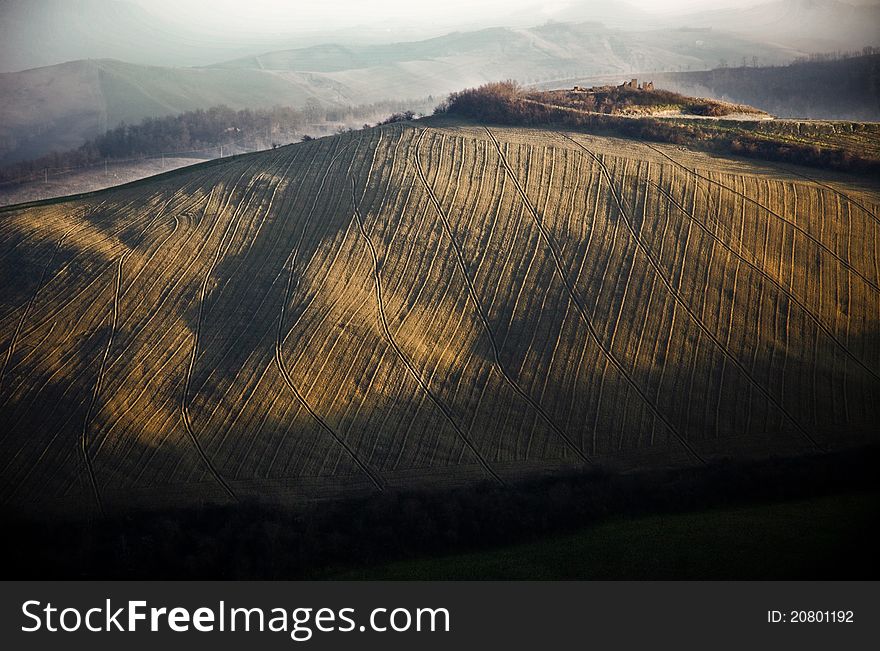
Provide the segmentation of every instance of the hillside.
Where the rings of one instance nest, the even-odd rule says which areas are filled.
[[[880,121],[880,53],[863,56],[824,61],[806,61],[784,66],[756,67],[737,67],[678,73],[660,73],[653,76],[657,83],[672,90],[691,95],[715,97],[757,106],[779,117]]]
[[[513,481],[520,477],[582,467],[637,468],[700,464],[717,458],[797,454],[875,442],[880,394],[880,271],[878,257],[880,188],[873,182],[725,159],[666,146],[563,132],[470,125],[433,119],[326,138],[199,166],[88,196],[0,212],[0,451],[0,502],[30,512],[85,513],[136,506],[189,505],[260,498],[288,502],[401,487]]]
[[[236,109],[281,106],[302,107],[312,100],[328,106],[346,106],[383,101],[440,97],[461,87],[508,78],[533,81],[564,76],[622,73],[655,66],[705,68],[714,66],[722,58],[733,59],[746,52],[759,54],[764,60],[782,63],[793,56],[789,50],[719,33],[696,43],[691,33],[671,29],[631,32],[588,24],[552,24],[526,29],[497,28],[451,34],[422,41],[366,46],[323,45],[274,52],[199,68],[145,66],[105,59],[73,62],[14,73],[0,74],[0,165],[75,147],[124,121],[128,123],[223,104]]]
[[[134,181],[175,169],[203,162],[206,159],[193,157],[151,157],[140,160],[108,163],[106,171],[100,163],[49,177],[48,183],[43,179],[16,183],[0,183],[0,206],[36,201],[95,191]]]

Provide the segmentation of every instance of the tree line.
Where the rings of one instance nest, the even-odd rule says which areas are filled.
[[[82,522],[62,518],[37,521],[13,512],[2,513],[9,553],[5,579],[306,579],[398,560],[478,550],[542,539],[579,530],[613,517],[633,517],[661,513],[692,513],[731,506],[803,499],[847,492],[877,491],[880,479],[876,472],[880,449],[869,447],[795,457],[745,461],[719,460],[707,466],[617,474],[601,468],[512,483],[506,487],[484,484],[433,490],[390,490],[370,496],[326,501],[291,507],[253,501],[235,505],[180,509],[135,510]],[[846,564],[846,576],[868,578],[863,557]],[[841,559],[829,558],[830,568],[841,578]],[[873,538],[865,536],[865,551],[874,559]]]
[[[41,178],[44,170],[63,171],[85,167],[99,163],[167,155],[200,154],[204,157],[214,157],[208,150],[222,146],[234,146],[240,150],[254,151],[292,142],[303,137],[343,130],[366,120],[378,121],[390,114],[392,120],[415,117],[413,107],[426,111],[436,102],[431,96],[423,100],[388,101],[348,107],[326,107],[311,99],[302,108],[282,107],[235,110],[223,105],[160,118],[147,118],[137,124],[122,124],[89,140],[78,148],[61,152],[54,152],[38,158],[11,164],[0,168],[0,182],[25,181]]]

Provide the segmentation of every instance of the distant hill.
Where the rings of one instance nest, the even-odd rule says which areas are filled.
[[[555,23],[527,29],[498,28],[458,33],[416,42],[363,46],[325,45],[273,52],[199,68],[169,68],[137,65],[110,60],[79,61],[15,73],[0,74],[0,164],[31,158],[56,150],[70,149],[122,122],[130,122],[223,104],[238,109],[287,105],[299,107],[311,99],[332,106],[443,96],[455,89],[512,77],[526,82],[563,76],[622,73],[659,66],[706,68],[744,52],[756,52],[764,59],[782,63],[794,56],[790,50],[719,33],[697,39],[687,31],[662,29],[642,32],[625,32],[590,23],[578,24]]]
[[[358,71],[368,89],[385,78],[374,74],[383,73],[392,84],[405,81],[423,86],[440,73],[450,79],[453,70],[460,69],[457,76],[466,84],[468,77],[496,80],[506,75],[525,80],[532,78],[553,78],[561,75],[621,73],[652,68],[673,69],[680,66],[710,67],[720,60],[747,53],[762,56],[781,63],[790,59],[797,51],[720,32],[696,37],[692,31],[668,28],[639,31],[610,28],[595,22],[570,23],[552,22],[527,29],[501,27],[465,32],[456,32],[428,40],[382,45],[346,46],[333,44],[279,51],[219,64],[212,67],[260,69],[280,71],[306,71],[324,73],[339,81],[350,81],[347,72]]]
[[[691,95],[712,97],[754,105],[780,117],[879,121],[880,117],[880,53],[865,56],[825,61],[807,61],[779,67],[736,67],[694,72],[672,73],[659,73],[652,76],[656,82],[666,88]]]
[[[223,104],[236,109],[266,107],[281,105],[302,106],[310,99],[320,98],[322,102],[332,104],[345,96],[341,85],[325,79],[318,84],[308,75],[293,73],[281,76],[266,72],[244,69],[204,68],[165,68],[134,65],[110,60],[74,62],[16,73],[0,73],[0,162],[7,163],[34,157],[53,151],[72,149],[122,122],[135,123],[145,118],[177,114],[190,110]]]
[[[0,72],[11,72],[89,58],[115,58],[144,64],[165,65],[190,65],[210,63],[219,59],[243,54],[249,51],[246,44],[229,42],[197,33],[166,21],[134,3],[118,0],[0,0]],[[264,40],[262,49],[268,45]]]
[[[585,0],[566,2],[537,2],[473,23],[468,18],[449,15],[436,24],[415,26],[389,17],[354,24],[308,25],[293,20],[279,24],[273,33],[248,32],[246,25],[234,33],[214,33],[210,21],[184,23],[128,0],[0,0],[0,72],[17,71],[83,59],[116,59],[143,65],[178,66],[205,65],[261,53],[328,43],[358,44],[421,40],[452,31],[473,32],[492,26],[530,28],[543,23],[591,23],[611,30],[644,31],[675,29],[683,27],[739,34],[742,38],[808,53],[880,44],[878,6],[855,6],[839,0],[780,0],[746,8],[695,12],[666,16],[643,11],[620,0],[607,3]],[[739,52],[726,56],[731,63],[752,52]],[[713,40],[718,37],[712,33],[708,39],[696,35],[695,40]]]
[[[880,8],[877,4],[855,5],[837,0],[779,0],[744,8],[732,8],[700,12],[666,20],[685,26],[704,27],[746,35],[757,40],[775,43],[812,52],[842,50],[880,45]]]
[[[877,441],[880,412],[880,278],[876,262],[880,190],[874,180],[778,168],[653,144],[561,130],[510,128],[434,118],[360,131],[196,166],[92,195],[3,210],[0,228],[0,506],[33,515],[77,515],[254,500],[288,503],[406,488],[512,483],[522,478],[596,467],[609,471],[698,466],[716,460],[818,453]]]

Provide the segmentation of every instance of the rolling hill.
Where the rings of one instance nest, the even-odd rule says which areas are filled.
[[[434,118],[336,136],[193,167],[91,195],[2,210],[0,214],[0,460],[0,503],[31,513],[90,513],[128,508],[259,499],[288,502],[409,487],[509,481],[583,466],[620,469],[702,464],[717,458],[797,454],[876,442],[880,399],[880,212],[880,186],[863,178],[793,170],[692,152],[679,147],[548,130],[491,127]]]

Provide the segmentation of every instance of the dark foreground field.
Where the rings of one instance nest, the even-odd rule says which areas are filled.
[[[705,468],[621,475],[600,473],[575,474],[502,488],[490,485],[431,492],[396,492],[345,501],[319,502],[297,510],[255,503],[194,509],[146,511],[88,521],[37,522],[10,512],[3,517],[11,551],[2,578],[296,579],[309,578],[348,579],[867,579],[880,576],[875,549],[880,488],[876,470],[880,449],[867,448],[829,454],[754,462],[719,462]]]
[[[880,492],[872,491],[682,513],[616,518],[573,533],[546,537],[536,541],[471,552],[408,560],[331,574],[330,578],[368,580],[604,580],[645,579],[664,580],[762,578],[791,579],[833,579],[843,575],[854,579],[877,576],[877,563],[870,558],[866,536],[874,529]]]

